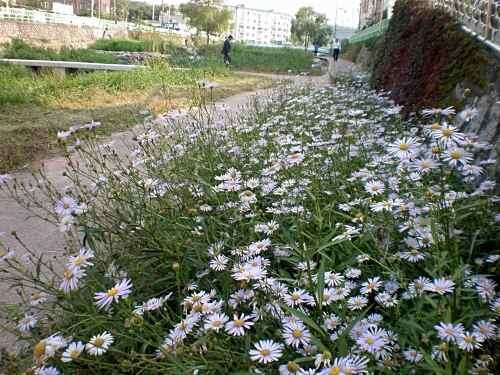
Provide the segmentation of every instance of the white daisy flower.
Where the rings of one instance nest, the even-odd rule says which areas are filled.
[[[31,314],[25,314],[24,318],[20,320],[17,326],[18,330],[22,333],[26,333],[28,332],[37,325],[38,321],[38,319],[35,315]]]
[[[365,191],[374,196],[383,194],[385,190],[385,184],[381,181],[372,181],[374,180],[366,182],[364,187]]]
[[[447,293],[452,293],[454,289],[455,284],[453,281],[441,278],[433,280],[431,284],[427,285],[426,290],[432,292],[437,293],[441,295],[443,295]]]
[[[78,287],[79,280],[85,276],[85,271],[77,267],[71,268],[66,268],[63,273],[63,279],[59,287],[63,292],[67,294],[71,291],[77,289]]]
[[[416,350],[412,348],[406,349],[408,350],[403,351],[403,355],[406,361],[410,362],[411,363],[416,363],[420,362],[423,358],[423,354]]]
[[[437,331],[439,338],[447,342],[454,342],[464,333],[464,329],[461,323],[456,324],[440,322],[439,324],[434,326]]]
[[[250,358],[254,361],[265,364],[270,363],[276,361],[281,358],[283,349],[283,345],[275,342],[272,340],[261,340],[254,344],[254,348],[249,351]]]
[[[114,341],[113,336],[109,333],[105,331],[101,334],[92,337],[86,345],[86,351],[91,355],[95,356],[99,356],[105,353],[109,348]]]
[[[310,331],[305,327],[303,323],[299,322],[296,322],[284,325],[283,336],[286,344],[291,346],[295,348],[299,347],[300,345],[304,346],[308,346],[310,344],[311,336]]]
[[[206,319],[204,326],[205,330],[212,330],[216,332],[217,332],[222,329],[223,329],[225,324],[229,319],[224,313],[215,313],[213,314],[208,316]]]
[[[132,284],[130,279],[123,279],[112,288],[105,292],[99,292],[95,293],[94,297],[96,306],[100,309],[108,309],[112,303],[117,301],[122,298],[126,298],[132,291]]]
[[[61,359],[62,362],[70,362],[78,358],[84,350],[85,346],[82,342],[78,341],[79,342],[73,342],[69,344],[69,345],[63,353]]]
[[[226,332],[233,336],[241,336],[245,334],[245,330],[249,330],[254,323],[252,316],[246,316],[243,312],[240,317],[235,313],[232,321],[228,321],[225,325]]]
[[[482,347],[482,343],[484,340],[483,336],[477,335],[474,333],[466,332],[461,335],[456,340],[457,344],[462,350],[469,351],[469,352]]]

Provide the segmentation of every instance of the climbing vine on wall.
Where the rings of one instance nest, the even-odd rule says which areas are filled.
[[[486,72],[490,63],[488,54],[479,42],[460,28],[459,24],[444,11],[422,6],[420,0],[397,0],[394,9],[394,13],[385,36],[384,42],[375,55],[372,79],[372,83],[375,88],[391,91],[391,98],[400,104],[404,105],[407,112],[428,106],[451,105],[461,106],[452,95],[457,84],[465,83],[484,88]]]

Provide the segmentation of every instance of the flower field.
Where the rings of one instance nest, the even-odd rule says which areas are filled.
[[[80,155],[79,162],[69,162],[66,173],[71,184],[61,193],[40,175],[35,188],[0,175],[3,186],[26,207],[54,222],[67,236],[67,257],[60,265],[52,259],[0,249],[0,277],[19,288],[26,305],[10,314],[12,326],[29,344],[30,367],[35,374],[325,374],[495,374],[500,357],[498,351],[500,300],[497,289],[500,235],[495,181],[488,179],[487,168],[496,161],[487,158],[490,146],[452,126],[454,109],[424,109],[419,117],[403,121],[396,106],[358,80],[339,81],[335,87],[279,89],[267,102],[255,103],[238,117],[219,118],[203,107],[195,116],[158,120],[139,135],[128,159],[119,156],[110,145],[99,145],[92,139],[93,125],[72,129],[66,135],[68,146]]]

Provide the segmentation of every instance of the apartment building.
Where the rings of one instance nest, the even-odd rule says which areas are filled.
[[[290,42],[291,36],[291,28],[293,16],[283,13],[270,10],[263,10],[245,7],[244,5],[228,6],[233,12],[233,17],[232,34],[236,40],[250,44],[261,45],[282,45]]]
[[[361,0],[360,4],[359,21],[359,28],[362,29],[366,27],[370,26],[379,22],[383,19],[391,17],[394,4],[396,0]]]

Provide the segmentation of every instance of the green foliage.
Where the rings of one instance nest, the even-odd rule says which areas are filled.
[[[100,39],[91,45],[91,48],[98,50],[113,51],[139,52],[143,52],[146,51],[146,43],[143,41],[128,39]]]
[[[270,47],[260,47],[248,46],[236,43],[231,51],[232,57],[232,61],[231,65],[233,69],[238,70],[264,72],[286,73],[290,71],[297,73],[299,72],[310,71],[313,57],[311,53],[306,53],[301,49]],[[222,59],[220,44],[199,49],[202,60],[216,64],[221,64]]]
[[[367,49],[372,57],[380,47],[384,37],[378,36],[373,36],[375,37],[362,41],[364,42],[354,43],[344,42],[342,48],[343,52],[342,56],[343,58],[356,63],[359,55],[363,47]]]
[[[176,54],[185,52],[185,49],[179,45],[178,40],[172,38],[168,39],[161,37],[154,33],[138,33],[133,35],[133,39],[99,39],[89,47],[96,50],[113,51],[136,52],[155,52],[165,54]]]
[[[391,19],[383,43],[375,55],[372,82],[375,88],[391,91],[391,97],[399,103],[405,105],[405,111],[410,112],[425,106],[440,106],[452,104],[461,107],[452,96],[457,84],[466,82],[477,87],[485,87],[485,78],[489,69],[495,69],[495,65],[482,44],[460,28],[459,24],[443,10],[429,7],[422,7],[418,0],[398,0],[394,8],[394,15]]]
[[[8,257],[0,266],[2,277],[24,287],[27,301],[34,285],[49,296],[44,304],[20,306],[19,313],[10,313],[10,326],[15,327],[25,312],[37,312],[38,324],[27,336],[43,364],[57,367],[64,374],[191,374],[199,370],[205,374],[256,373],[276,374],[291,361],[315,372],[340,373],[339,367],[354,368],[352,373],[409,374],[466,374],[474,368],[490,373],[497,360],[495,321],[500,303],[493,280],[498,274],[500,232],[494,218],[498,205],[492,192],[480,188],[444,159],[425,173],[401,173],[401,159],[413,167],[419,165],[397,154],[409,148],[398,147],[409,138],[419,155],[431,151],[437,140],[427,130],[415,131],[417,122],[403,120],[394,108],[362,83],[340,80],[335,87],[282,90],[236,117],[232,112],[222,119],[206,107],[198,108],[184,121],[149,127],[137,137],[133,155],[122,159],[112,146],[103,147],[86,128],[75,129],[65,146],[78,137],[84,146],[77,148],[79,164],[69,161],[65,173],[72,184],[60,193],[41,175],[36,174],[38,190],[14,181],[4,188],[27,209],[42,207],[47,220],[66,230],[68,253],[81,258],[62,258],[60,266],[41,256]],[[46,353],[43,340],[57,332],[72,341],[88,344],[93,336],[107,332],[115,338],[98,357],[88,347],[71,362],[60,361],[65,346]],[[475,331],[478,323],[494,325],[476,340],[472,351],[461,334],[445,343],[435,327],[441,323],[458,324],[465,332]],[[248,354],[254,344],[267,338],[284,345],[277,356],[267,363],[259,363]],[[228,322],[244,313],[252,322],[239,336],[231,335],[231,326],[210,324],[214,313],[227,315]],[[63,268],[86,272],[63,292],[61,286]],[[291,326],[308,333],[297,346],[284,338]],[[112,285],[129,278],[133,286],[120,296]],[[95,302],[108,292],[110,309],[99,309]],[[313,344],[321,358],[330,360],[317,365],[308,344]]]
[[[315,12],[312,7],[303,7],[298,10],[294,19],[292,22],[292,34],[294,39],[301,42],[304,46],[306,50],[311,43],[322,45],[326,45],[329,44],[329,38],[332,34],[332,29],[327,23],[327,19],[326,15]]]
[[[38,47],[34,47],[20,39],[14,39],[12,42],[4,45],[3,53],[4,58],[36,60],[67,61],[74,61],[100,63],[116,64],[120,62],[114,57],[109,55],[86,49],[81,49],[63,48],[59,51]]]
[[[207,46],[210,42],[210,35],[226,31],[229,27],[232,16],[231,11],[221,7],[223,0],[190,0],[189,2],[181,5],[180,10],[181,12],[187,20],[190,26],[206,33],[206,38]]]

